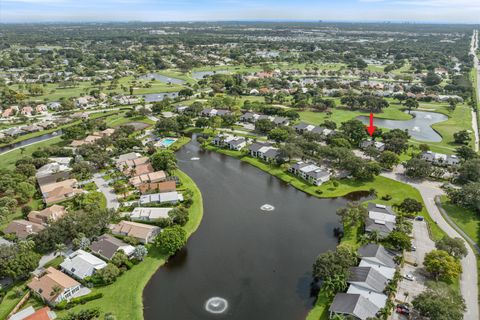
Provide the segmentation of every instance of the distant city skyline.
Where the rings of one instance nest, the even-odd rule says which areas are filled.
[[[120,21],[219,21],[246,20],[284,20],[299,21],[303,20],[346,21],[370,21],[456,23],[480,24],[480,0],[310,0],[287,1],[282,0],[164,0],[7,0],[0,0],[0,23],[19,22],[75,22]]]

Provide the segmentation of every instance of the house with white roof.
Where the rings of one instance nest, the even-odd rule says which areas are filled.
[[[365,140],[360,143],[360,147],[361,149],[365,149],[370,147],[374,147],[377,150],[381,152],[383,152],[385,149],[385,144],[382,142],[378,141],[374,141],[370,139],[366,139],[368,140]]]
[[[247,140],[243,137],[234,136],[229,134],[219,134],[213,139],[212,140],[212,144],[221,147],[226,147],[232,150],[240,150],[246,146]]]
[[[379,204],[369,203],[368,206],[368,216],[365,222],[365,232],[378,232],[380,236],[385,237],[389,235],[394,229],[396,225],[396,217],[395,213],[391,207]]]
[[[313,163],[299,161],[290,167],[288,171],[302,178],[312,184],[318,186],[330,180],[331,174],[327,169],[320,167]]]
[[[459,158],[455,155],[448,155],[434,152],[430,151],[426,151],[421,154],[420,157],[424,160],[438,166],[449,166],[458,165],[460,162],[460,158]]]
[[[107,263],[93,255],[81,249],[74,252],[67,257],[65,259],[60,265],[61,269],[66,273],[78,279],[83,279],[87,277],[91,276],[96,272],[106,267]]]
[[[174,203],[182,202],[184,199],[182,194],[176,191],[172,191],[174,192],[168,192],[142,195],[139,200],[139,204],[142,205],[152,203],[165,203],[176,204]]]
[[[154,221],[159,219],[168,218],[169,216],[169,212],[174,208],[154,207],[135,207],[131,213],[126,213],[123,215],[130,217],[132,221],[133,220],[138,221]]]
[[[253,157],[259,158],[267,162],[272,162],[278,160],[280,157],[279,149],[272,146],[271,144],[267,143],[260,143],[256,142],[258,143],[253,143],[252,145],[248,146],[249,154]]]

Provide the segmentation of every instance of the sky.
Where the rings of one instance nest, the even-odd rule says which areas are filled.
[[[225,21],[238,20],[313,20],[336,21],[370,21],[458,23],[480,23],[480,0],[297,0],[293,1],[277,0],[0,0],[0,23],[21,22],[65,22],[110,21]]]

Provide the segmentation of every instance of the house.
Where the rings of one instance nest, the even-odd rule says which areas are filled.
[[[150,160],[148,157],[144,157],[140,156],[139,157],[122,161],[118,161],[117,159],[116,166],[117,168],[125,173],[125,172],[130,173],[131,169],[136,168],[142,165],[149,164]],[[153,172],[153,168],[152,167],[152,171],[149,172]]]
[[[56,161],[47,164],[38,169],[35,176],[39,185],[43,185],[57,182],[58,181],[67,179],[70,177],[70,173],[72,169],[68,164],[57,162]]]
[[[14,115],[15,112],[13,108],[8,108],[4,110],[3,110],[2,114],[2,118],[8,118]]]
[[[44,104],[40,104],[35,107],[35,111],[38,113],[44,113],[48,112],[48,109],[46,105]]]
[[[158,193],[152,194],[146,194],[141,196],[139,200],[139,204],[142,205],[152,203],[168,203],[173,204],[184,201],[182,194],[175,191],[173,192]]]
[[[174,108],[175,112],[179,113],[183,113],[189,109],[189,107],[187,106],[181,105],[179,106],[175,106]]]
[[[117,251],[123,251],[128,257],[132,256],[135,249],[134,247],[126,243],[119,239],[107,234],[103,234],[105,235],[100,236],[96,241],[92,242],[89,248],[94,253],[107,260],[111,260]]]
[[[252,145],[248,146],[249,154],[253,157],[259,158],[267,162],[271,162],[280,159],[280,156],[279,149],[272,146],[271,144],[267,143],[262,143],[256,142],[258,143],[253,143]]]
[[[353,267],[349,269],[349,275],[347,281],[350,285],[346,293],[355,294],[359,294],[361,295],[376,305],[379,309],[384,306],[388,298],[383,292],[390,279],[384,276],[378,271],[371,267],[366,267],[361,266],[357,267]]]
[[[337,293],[334,299],[329,308],[330,317],[332,317],[336,314],[340,315],[351,316],[355,318],[355,319],[366,320],[369,318],[375,318],[376,315],[380,308],[379,308],[373,303],[359,294]]]
[[[358,250],[361,260],[359,266],[362,267],[370,267],[376,270],[384,276],[389,279],[393,279],[396,269],[396,264],[394,258],[397,256],[383,247],[383,246],[375,244],[367,244]]]
[[[35,223],[40,224],[46,225],[51,221],[55,221],[64,216],[67,212],[65,208],[65,207],[58,205],[54,205],[52,206],[44,209],[40,211],[31,211],[28,215],[28,220]]]
[[[141,221],[154,221],[160,219],[167,218],[169,217],[168,213],[173,209],[171,208],[157,208],[151,207],[153,208],[145,207],[135,207],[131,213],[125,213],[125,215],[130,217],[132,220]]]
[[[20,112],[23,115],[27,116],[31,116],[33,111],[33,108],[29,106],[26,106],[22,108]]]
[[[381,152],[383,152],[385,149],[385,145],[383,142],[375,141],[368,139],[369,140],[365,140],[360,143],[360,147],[361,149],[365,149],[370,147],[374,147],[377,150]]]
[[[80,249],[67,256],[64,261],[60,265],[61,269],[66,273],[78,279],[82,280],[93,275],[96,272],[106,267],[107,263],[104,261],[85,251]]]
[[[70,179],[62,181],[48,184],[44,185],[40,185],[40,190],[41,190],[44,201],[47,205],[66,200],[70,199],[76,195],[83,193],[83,190],[76,188],[78,183],[76,179]]]
[[[141,154],[134,152],[130,152],[132,153],[123,154],[116,158],[115,161],[117,168],[122,168],[124,162],[125,162],[136,159],[141,157]]]
[[[166,179],[166,173],[163,171],[155,171],[157,172],[146,173],[135,176],[129,179],[129,183],[134,186],[137,187],[145,183],[155,183],[163,181],[167,180]]]
[[[48,108],[50,108],[52,110],[58,110],[61,106],[62,105],[58,102],[49,102],[51,103],[47,103]]]
[[[30,306],[10,316],[9,320],[52,320],[57,318],[57,316],[54,311],[52,311],[48,306],[40,309],[36,311],[35,310],[32,306]]]
[[[389,235],[394,229],[396,224],[396,216],[393,210],[390,206],[380,205],[382,204],[368,203],[368,216],[365,222],[365,232],[378,232],[380,236],[385,237]]]
[[[330,135],[335,131],[322,127],[320,127],[305,123],[304,124],[303,122],[298,124],[293,127],[297,133],[302,134],[307,133],[305,132],[310,132],[322,135],[324,138]]]
[[[455,155],[449,155],[438,153],[437,153],[430,151],[426,151],[421,154],[420,157],[424,160],[438,166],[450,166],[457,165],[460,163],[460,159]]]
[[[10,136],[16,136],[21,135],[26,133],[22,128],[18,127],[12,127],[3,131],[4,134]]]
[[[35,234],[41,231],[46,228],[43,225],[25,220],[14,220],[9,223],[7,227],[3,230],[4,234],[15,234],[15,236],[19,239],[25,239],[30,235]]]
[[[330,180],[330,176],[331,176],[330,172],[326,169],[320,167],[312,163],[305,162],[299,161],[290,167],[288,171],[302,178],[312,184],[318,186]]]
[[[244,147],[246,146],[246,139],[242,137],[239,137],[227,134],[219,134],[213,139],[212,140],[212,144],[213,144],[220,147],[227,147],[232,150],[240,150]]]
[[[271,120],[275,125],[280,126],[280,125],[287,126],[290,124],[290,119],[289,119],[285,117],[273,117],[273,119]]]
[[[156,182],[147,183],[143,183],[137,186],[137,187],[140,192],[140,193],[144,194],[148,192],[155,192],[160,193],[171,192],[176,191],[176,183],[173,179],[168,181]]]
[[[57,270],[52,267],[48,267],[44,275],[39,278],[35,277],[26,285],[30,290],[50,305],[55,305],[64,300],[69,300],[81,289],[81,284],[67,275],[58,270]]]
[[[123,173],[128,176],[138,176],[147,174],[155,172],[151,164],[149,162],[147,163],[146,163],[131,167],[128,167],[128,169],[124,170]]]
[[[202,109],[201,116],[206,117],[223,116],[231,114],[231,111],[227,110],[217,109],[211,108],[207,108],[203,110]]]
[[[160,227],[139,223],[127,221],[122,221],[117,224],[111,225],[110,229],[114,235],[129,236],[138,239],[142,243],[148,243],[152,242],[155,238],[161,231]]]

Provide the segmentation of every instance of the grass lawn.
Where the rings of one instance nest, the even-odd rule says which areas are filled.
[[[471,210],[466,209],[451,203],[447,197],[443,195],[442,200],[442,205],[445,210],[458,227],[459,227],[471,238],[480,246],[480,219],[479,215]]]
[[[183,87],[182,85],[169,84],[159,81],[139,80],[135,80],[132,76],[120,78],[116,89],[107,89],[111,81],[107,81],[101,85],[101,91],[107,93],[114,92],[118,94],[129,94],[128,88],[132,85],[134,88],[133,94],[139,94],[180,91]],[[29,97],[28,100],[33,101],[57,101],[61,98],[67,98],[78,97],[83,94],[87,94],[92,90],[100,87],[89,80],[84,82],[78,82],[76,86],[64,88],[60,87],[58,83],[50,83],[43,86],[44,92],[41,96],[29,96],[28,91],[20,89],[18,85],[8,86],[13,90],[25,93]],[[142,88],[140,84],[150,82],[150,88]],[[121,87],[123,85],[127,87],[127,91],[123,91]],[[133,84],[134,79],[137,84]]]
[[[102,313],[110,312],[115,315],[117,320],[143,320],[143,309],[142,294],[144,288],[157,269],[165,263],[167,257],[158,249],[153,246],[149,248],[149,253],[145,260],[126,272],[118,278],[116,282],[109,286],[94,288],[91,292],[99,292],[103,293],[103,298],[89,302],[84,305],[79,305],[67,311],[58,311],[57,314],[62,317],[70,311],[77,311],[87,308],[99,308]],[[190,218],[184,228],[189,237],[197,228],[200,224],[203,214],[203,208],[201,192],[191,178],[181,171],[177,170],[175,173],[183,183],[183,187],[190,189],[194,192],[193,199],[193,204],[189,210]]]
[[[12,151],[0,155],[0,168],[13,169],[16,161],[24,156],[28,156],[38,149],[55,144],[61,142],[61,137],[57,136],[57,137],[39,142],[28,146],[24,147],[24,152],[20,149],[16,149]]]
[[[21,284],[16,285],[11,288],[10,289],[0,304],[0,319],[6,319],[9,314],[18,303],[19,303],[23,296],[19,297],[16,296],[16,292],[15,292],[17,288],[21,288],[26,294],[25,284],[21,282]]]

